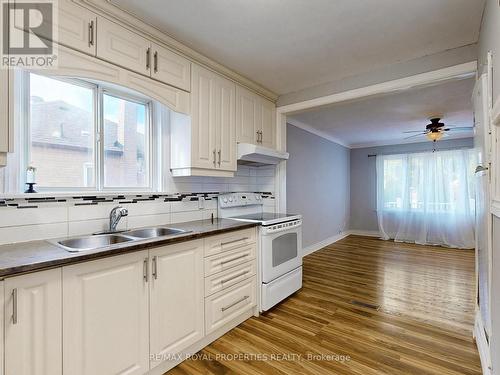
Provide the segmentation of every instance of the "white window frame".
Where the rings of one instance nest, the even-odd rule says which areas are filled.
[[[72,188],[66,187],[49,187],[37,186],[37,190],[44,193],[53,192],[94,192],[98,193],[107,192],[157,192],[161,186],[158,184],[161,164],[157,159],[161,149],[159,133],[159,124],[155,121],[153,101],[149,98],[126,89],[107,85],[100,82],[93,82],[72,78],[45,75],[48,78],[83,87],[93,89],[93,102],[94,119],[93,123],[94,133],[94,175],[95,187],[76,187]],[[145,155],[147,159],[147,186],[139,187],[104,187],[104,144],[102,136],[104,129],[103,96],[104,94],[140,104],[146,106],[145,126],[146,134],[146,148]],[[22,148],[21,171],[25,171],[30,161],[31,140],[30,121],[30,72],[25,71],[20,82],[22,83],[21,104],[25,111],[21,121],[22,125],[21,142]],[[23,192],[26,180],[26,173],[22,172],[21,177],[21,183],[20,190]]]

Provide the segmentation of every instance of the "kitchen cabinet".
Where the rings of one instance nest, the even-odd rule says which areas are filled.
[[[62,297],[61,268],[9,278],[5,280],[5,303],[4,318],[5,334],[4,338],[5,344],[5,374],[28,375],[36,374],[45,375],[53,375],[62,374]]]
[[[69,0],[58,0],[58,11],[59,9],[58,22],[59,27],[57,39],[60,44],[70,47],[93,56],[96,54],[96,36],[97,16],[92,12],[80,6]]]
[[[4,323],[3,325],[4,319],[4,282],[0,280],[0,375],[4,375]]]
[[[149,371],[149,293],[148,250],[129,254],[63,267],[63,311],[64,373],[75,375],[103,375],[114,374],[141,375]]]
[[[191,91],[191,64],[188,60],[165,48],[154,43],[153,42],[152,47],[153,68],[152,68],[151,77],[157,80],[187,91]]]
[[[275,148],[276,142],[276,111],[274,103],[252,92],[241,86],[237,86],[236,91],[236,139],[238,143],[247,143],[264,146],[271,148]]]
[[[6,165],[6,154],[9,150],[9,99],[9,69],[0,70],[0,166]]]
[[[154,43],[136,33],[102,17],[98,17],[97,24],[97,57],[121,66],[125,68],[186,91],[190,91],[191,87],[191,65],[190,61],[164,47]]]
[[[192,67],[191,94],[191,122],[177,121],[174,114],[171,123],[171,169],[174,176],[186,176],[190,175],[232,177],[237,168],[236,161],[235,118],[235,84],[219,75],[194,63]]]
[[[204,310],[203,239],[159,248],[150,251],[151,267],[150,300],[150,349],[152,357],[151,368],[160,363],[154,360],[155,356],[160,359],[167,355],[181,352],[204,337]]]
[[[150,75],[151,61],[152,56],[151,45],[149,40],[117,24],[102,17],[98,17],[97,22],[97,36],[98,40],[97,47],[97,57],[131,70],[148,76]]]

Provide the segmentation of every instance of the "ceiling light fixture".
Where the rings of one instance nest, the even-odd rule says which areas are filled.
[[[426,135],[429,140],[434,142],[438,141],[443,137],[443,133],[440,131],[430,131],[432,132],[428,132]]]

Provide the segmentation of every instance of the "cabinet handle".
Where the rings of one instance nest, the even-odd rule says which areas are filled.
[[[251,297],[247,296],[244,296],[243,298],[235,302],[228,306],[224,307],[221,308],[222,313],[223,312],[229,309],[246,300]]]
[[[148,282],[148,258],[145,258],[143,264],[143,280],[146,282]]]
[[[12,322],[14,325],[18,323],[18,305],[17,307],[18,301],[18,292],[16,287],[12,292],[12,301],[13,305],[12,316]]]
[[[244,237],[242,238],[226,242],[221,242],[220,246],[222,247],[226,245],[227,245],[241,241],[244,241],[249,239],[248,237]]]
[[[158,278],[157,263],[157,256],[154,256],[152,260],[152,274],[155,280],[156,279]]]
[[[148,46],[146,53],[146,69],[150,70],[150,49]]]
[[[156,50],[154,53],[154,73],[157,73],[158,71],[158,53]]]
[[[89,47],[94,45],[94,20],[91,20],[88,27],[89,39]]]
[[[222,284],[229,282],[238,278],[239,277],[243,276],[249,273],[249,271],[244,271],[230,278],[226,279],[223,279],[219,282]]]
[[[258,144],[260,141],[260,131],[258,131],[256,132],[257,136],[257,140],[256,140]]]
[[[216,166],[216,151],[214,148],[213,153],[213,164],[215,168]]]
[[[221,165],[221,150],[219,150],[218,153],[218,164],[220,168]]]
[[[248,254],[245,254],[240,256],[230,259],[231,260],[221,261],[221,265],[222,265],[233,262],[233,261],[238,260],[244,258],[248,256]]]

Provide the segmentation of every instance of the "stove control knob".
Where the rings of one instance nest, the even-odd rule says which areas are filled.
[[[229,202],[233,202],[233,198],[231,195],[229,198]]]
[[[228,199],[227,198],[223,198],[223,202],[226,203],[228,202]]]

